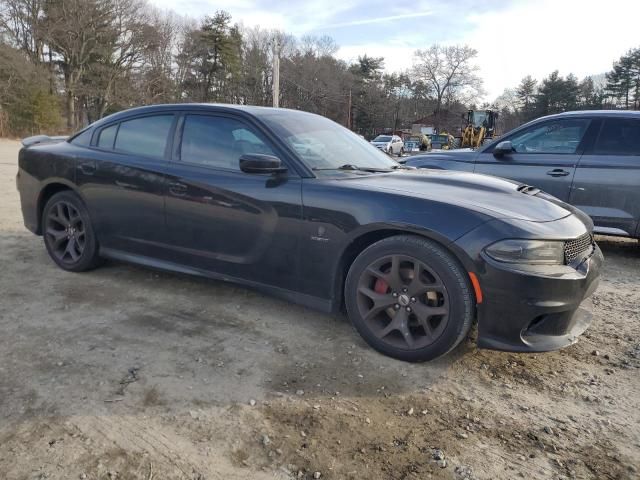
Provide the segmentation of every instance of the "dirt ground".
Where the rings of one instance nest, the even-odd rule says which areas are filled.
[[[445,358],[426,364],[406,364],[379,355],[368,348],[344,318],[328,316],[231,285],[112,263],[85,275],[61,272],[48,258],[41,240],[23,228],[15,183],[17,142],[0,141],[0,479],[9,479],[369,479],[528,479],[567,478],[640,479],[640,249],[637,242],[599,239],[606,258],[604,281],[587,307],[596,316],[592,326],[576,345],[559,352],[528,355],[477,350],[471,338]]]

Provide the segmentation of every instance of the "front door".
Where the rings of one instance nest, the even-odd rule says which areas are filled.
[[[563,118],[539,123],[504,138],[505,141],[511,141],[514,152],[500,156],[494,156],[492,147],[477,155],[475,172],[506,178],[534,186],[566,202],[569,201],[572,183],[576,166],[581,156],[583,142],[590,123],[588,118]]]
[[[292,290],[297,287],[299,232],[302,215],[301,180],[293,170],[277,174],[251,174],[242,172],[239,167],[239,159],[242,154],[256,153],[273,155],[283,159],[281,154],[257,127],[231,115],[187,114],[183,116],[178,130],[175,157],[170,165],[167,178],[166,217],[170,241],[176,261],[200,269],[215,272],[229,277],[254,281]]]

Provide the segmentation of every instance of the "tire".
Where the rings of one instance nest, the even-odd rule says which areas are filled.
[[[438,244],[422,237],[411,235],[399,235],[380,240],[367,248],[356,258],[349,270],[345,284],[345,302],[348,315],[355,328],[369,345],[376,350],[391,357],[410,362],[419,362],[432,360],[447,353],[457,346],[468,334],[475,313],[474,298],[467,273],[452,254]]]
[[[50,257],[62,269],[73,272],[87,271],[96,268],[101,262],[99,255],[99,245],[86,208],[79,196],[71,191],[63,191],[52,196],[47,202],[42,212],[41,225],[45,246]]]

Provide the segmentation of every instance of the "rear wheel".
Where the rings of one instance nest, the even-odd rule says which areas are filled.
[[[424,361],[436,358],[449,352],[468,334],[473,318],[473,296],[466,273],[452,255],[438,244],[418,236],[402,235],[384,239],[370,246],[358,256],[349,270],[345,287],[345,301],[350,319],[365,341],[375,349],[389,356],[407,361]]]
[[[42,230],[46,248],[50,256],[58,266],[66,270],[77,272],[89,270],[96,267],[101,262],[98,253],[98,243],[86,208],[78,195],[70,191],[63,191],[52,196],[44,206],[42,218]]]

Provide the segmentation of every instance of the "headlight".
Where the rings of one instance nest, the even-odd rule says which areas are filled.
[[[513,263],[545,265],[561,265],[565,263],[564,252],[564,242],[560,241],[526,240],[518,239],[510,239],[497,242],[485,248],[486,253],[492,258],[500,262]]]

